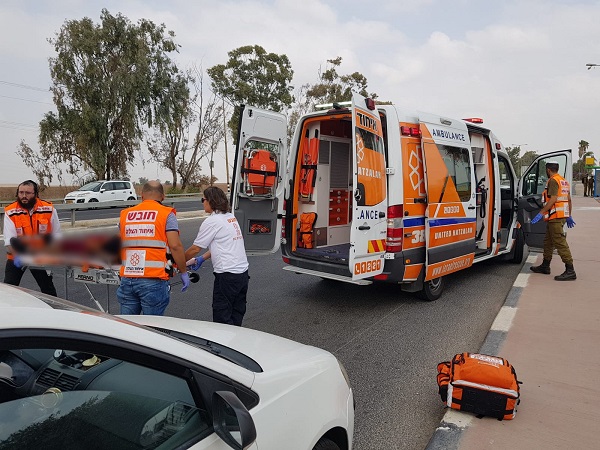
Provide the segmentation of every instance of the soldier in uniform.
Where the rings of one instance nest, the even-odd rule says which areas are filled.
[[[587,197],[588,195],[588,185],[589,187],[588,181],[590,177],[589,176],[586,172],[582,177],[582,182],[584,190],[584,197]]]
[[[587,180],[588,186],[588,196],[594,197],[594,185],[595,181],[594,176],[590,176],[592,175],[588,176],[588,182]]]
[[[576,280],[576,274],[574,270],[573,261],[564,230],[565,222],[569,228],[575,227],[575,223],[570,213],[572,204],[571,200],[569,183],[563,177],[558,174],[559,164],[555,161],[550,161],[545,164],[548,180],[542,197],[544,206],[531,222],[533,225],[543,218],[547,223],[546,232],[544,242],[543,261],[540,265],[529,268],[535,273],[550,274],[550,264],[555,247],[565,266],[565,272],[553,278],[558,281]]]

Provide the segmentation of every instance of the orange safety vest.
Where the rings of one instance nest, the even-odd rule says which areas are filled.
[[[125,209],[121,212],[119,224],[122,250],[121,255],[122,264],[120,270],[120,277],[143,278],[156,278],[168,281],[169,276],[166,270],[168,263],[167,257],[168,249],[166,230],[166,222],[170,213],[176,213],[173,208],[161,205],[158,201],[146,200],[135,206]]]
[[[17,234],[17,237],[30,236],[32,237],[37,236],[50,235],[52,232],[52,216],[54,209],[52,203],[42,200],[38,198],[34,206],[31,211],[24,208],[16,201],[4,208],[6,215],[11,219],[15,226]],[[13,260],[14,255],[8,251],[6,259]]]
[[[547,181],[545,189],[542,196],[543,204],[546,204],[549,198],[547,193],[549,182],[552,178],[558,183],[559,189],[557,199],[552,208],[544,216],[544,220],[547,221],[557,219],[562,219],[570,217],[569,204],[568,199],[569,201],[570,185],[563,177],[558,174],[555,174]]]

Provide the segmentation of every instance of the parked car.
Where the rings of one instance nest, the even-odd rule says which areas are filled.
[[[118,201],[137,200],[137,195],[132,181],[116,180],[101,180],[86,184],[78,189],[67,194],[64,199],[64,203],[80,203],[97,202]]]
[[[47,450],[93,447],[128,449],[276,449],[351,450],[354,425],[354,400],[347,374],[338,360],[327,351],[251,329],[200,321],[157,316],[112,316],[64,300],[0,283],[0,448],[43,448]]]

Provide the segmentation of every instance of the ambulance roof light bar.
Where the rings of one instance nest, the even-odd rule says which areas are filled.
[[[470,122],[476,124],[483,124],[483,119],[481,118],[465,118],[464,121]]]
[[[341,109],[346,108],[352,106],[352,102],[350,101],[346,101],[342,102],[336,102],[323,104],[315,105],[315,110],[324,110],[337,109]]]

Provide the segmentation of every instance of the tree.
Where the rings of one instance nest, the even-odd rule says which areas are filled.
[[[277,111],[290,107],[293,101],[291,81],[294,73],[288,58],[285,54],[268,53],[264,48],[258,45],[249,45],[237,48],[228,52],[229,59],[226,64],[219,64],[209,68],[207,72],[211,79],[213,91],[233,105],[245,104]],[[231,118],[228,123],[235,142],[237,137],[239,119],[239,108],[235,108]]]
[[[521,150],[520,146],[516,146],[512,147],[505,147],[505,150],[508,154],[511,163],[513,167],[516,171],[516,167],[519,165],[520,155]]]
[[[188,87],[188,83],[193,80],[188,74],[187,76],[179,75],[168,91],[168,96],[173,106],[172,110],[172,114],[162,118],[157,129],[152,137],[147,141],[148,149],[153,159],[171,172],[172,180],[172,186],[176,189],[178,180],[178,169],[180,162],[180,154],[188,145],[189,140],[188,135],[190,124],[194,118],[194,114],[191,105],[195,98],[190,98],[190,91]]]
[[[146,127],[151,128],[173,114],[176,104],[171,94],[180,81],[181,73],[169,55],[177,50],[173,32],[167,31],[164,24],[158,26],[146,19],[140,19],[136,25],[120,14],[112,15],[104,8],[98,25],[88,18],[66,21],[54,38],[48,39],[58,55],[49,59],[53,84],[51,88],[57,112],[48,112],[40,123],[40,153],[35,155],[37,159],[46,162],[48,173],[61,170],[60,166],[65,163],[68,173],[75,174],[83,170],[91,170],[97,178],[126,177],[128,164],[132,163]]]
[[[589,143],[587,141],[583,140],[581,140],[578,145],[579,155],[579,159],[581,159],[585,156],[584,155],[589,147]]]
[[[302,85],[297,91],[295,97],[296,101],[289,115],[288,122],[288,144],[291,139],[297,123],[301,116],[313,110],[315,105],[320,104],[347,101],[351,101],[353,92],[357,93],[365,97],[370,97],[375,99],[379,96],[375,93],[367,93],[368,85],[367,78],[362,74],[358,72],[345,75],[339,75],[338,70],[343,60],[339,56],[333,59],[327,60],[324,71],[319,67],[317,81],[314,85],[308,84]]]
[[[149,181],[148,178],[144,177],[139,177],[138,182],[139,185],[143,185]]]

